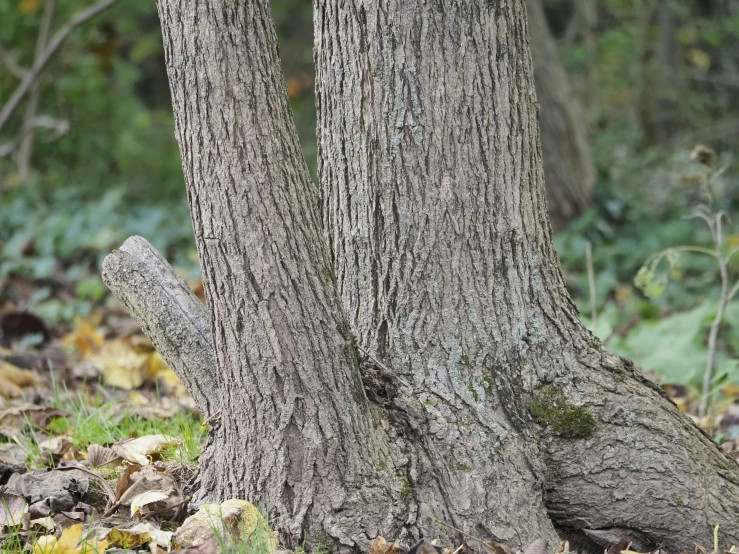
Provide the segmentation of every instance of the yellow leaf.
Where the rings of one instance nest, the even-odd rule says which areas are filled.
[[[75,329],[70,333],[63,337],[61,342],[65,346],[73,346],[82,356],[86,356],[95,351],[103,344],[104,338],[90,323],[80,318],[75,321]]]
[[[7,362],[0,360],[0,396],[11,398],[22,396],[24,388],[37,386],[43,384],[41,380],[31,371],[19,368]]]
[[[145,366],[148,355],[136,353],[127,341],[119,340],[105,342],[96,353],[88,356],[88,360],[101,371],[107,385],[127,390],[131,390],[140,387],[143,383]]]
[[[168,365],[164,359],[159,353],[155,351],[147,358],[145,366],[145,376],[152,381],[163,380],[169,385],[174,386],[180,383],[178,378]]]
[[[102,554],[109,544],[108,541],[95,538],[86,539],[82,540],[82,524],[76,524],[64,530],[58,540],[51,536],[46,536],[39,538],[34,546],[34,554]]]
[[[731,234],[733,235],[728,235],[726,238],[727,243],[730,247],[734,248],[739,246],[739,235],[735,235]]]
[[[40,0],[21,0],[20,5],[20,9],[23,13],[28,14],[32,14],[38,11],[40,4]]]
[[[34,554],[58,554],[58,546],[56,537],[52,535],[45,535],[38,538],[34,544],[33,550]]]

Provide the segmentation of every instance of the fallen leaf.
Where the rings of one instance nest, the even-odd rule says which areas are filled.
[[[51,535],[44,535],[37,538],[34,544],[33,550],[34,554],[58,554],[58,542],[55,536]]]
[[[378,536],[373,541],[370,546],[369,554],[400,554],[400,549],[398,545],[392,542],[388,542],[384,537]]]
[[[100,468],[109,465],[116,465],[122,461],[122,457],[115,453],[111,448],[105,447],[94,444],[87,447],[87,458],[92,468]]]
[[[36,405],[25,403],[4,410],[0,410],[0,428],[6,433],[12,430],[18,432],[28,423],[38,428],[46,428],[50,422],[56,418],[68,416],[67,412],[49,407],[36,406]]]
[[[132,506],[132,514],[137,512],[141,515],[146,515],[154,512],[165,514],[181,506],[184,501],[179,487],[173,477],[169,473],[150,465],[144,467],[139,471],[130,474],[131,484],[119,498],[118,506]],[[138,505],[136,509],[134,503]]]
[[[42,385],[43,383],[33,371],[19,368],[3,360],[0,360],[0,396],[8,398],[16,398],[22,396],[25,389]]]
[[[28,504],[22,496],[3,492],[0,496],[0,532],[5,527],[16,527],[21,525],[23,518],[28,512]]]
[[[271,554],[276,548],[276,538],[269,528],[263,516],[254,505],[244,500],[236,499],[231,499],[219,504],[207,504],[203,506],[194,514],[186,519],[175,534],[173,540],[179,547],[193,547],[206,543],[212,543],[215,539],[237,541],[245,541],[254,540],[266,546],[266,554]]]
[[[541,538],[536,539],[524,549],[524,554],[548,554],[547,549],[547,541]]]
[[[39,518],[28,521],[32,529],[40,527],[49,532],[54,531],[56,524],[52,518],[48,516]]]
[[[148,505],[168,499],[171,495],[167,492],[158,490],[150,490],[137,495],[130,500],[130,504],[131,516],[133,517],[137,516],[140,510]]]
[[[86,356],[96,351],[104,342],[104,336],[98,332],[90,323],[82,319],[78,318],[75,322],[75,326],[74,330],[62,338],[62,345],[69,347],[74,347],[82,356]]]
[[[173,532],[162,531],[149,522],[141,522],[131,527],[123,528],[115,528],[111,530],[106,539],[111,543],[119,545],[125,548],[134,548],[149,543],[153,543],[164,548],[169,548],[173,534]]]
[[[178,439],[161,434],[156,434],[133,439],[129,439],[112,446],[112,450],[118,455],[130,462],[144,466],[151,463],[151,456],[157,455],[166,450],[181,443]]]
[[[107,385],[127,390],[138,388],[143,384],[145,364],[149,354],[136,353],[129,343],[122,339],[105,342],[98,351],[85,357],[88,361],[97,367],[102,374]]]
[[[34,544],[34,554],[93,554],[102,553],[110,543],[106,540],[99,540],[93,536],[89,538],[82,539],[82,523],[71,526],[64,530],[58,540],[52,535],[46,535],[38,538]]]
[[[116,487],[115,491],[116,497],[116,502],[119,502],[124,493],[128,490],[133,482],[131,475],[141,470],[141,466],[137,464],[131,464],[126,467],[124,471],[120,474],[116,483]]]

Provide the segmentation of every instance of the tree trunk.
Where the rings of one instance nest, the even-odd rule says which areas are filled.
[[[342,550],[364,549],[377,534],[408,541],[422,535],[451,537],[437,519],[473,535],[522,547],[536,537],[556,542],[556,532],[593,544],[632,534],[635,540],[680,549],[711,542],[711,525],[721,524],[728,540],[739,540],[736,518],[739,496],[738,468],[655,388],[622,360],[607,354],[581,325],[562,281],[546,213],[536,105],[523,0],[408,3],[403,0],[342,2],[315,0],[319,161],[325,197],[321,224],[318,190],[310,183],[291,118],[267,0],[185,2],[158,0],[182,159],[211,318],[217,368],[213,373],[209,409],[219,414],[201,460],[199,501],[240,497],[264,503],[275,516],[285,546],[330,544]]]
[[[547,23],[541,0],[526,0],[536,91],[540,106],[540,125],[542,153],[550,220],[555,231],[564,228],[567,223],[586,209],[590,202],[595,176],[595,172],[587,140],[586,122],[585,115],[578,103],[566,72],[559,59],[557,45]]]
[[[384,433],[371,414],[363,388],[352,338],[338,303],[320,228],[317,191],[310,179],[292,121],[267,1],[214,0],[194,3],[162,0],[158,1],[177,130],[205,288],[212,319],[213,342],[218,363],[212,402],[220,414],[201,459],[199,502],[237,497],[263,502],[273,513],[287,516],[278,521],[287,546],[298,547],[305,535],[315,545],[323,532],[344,545],[352,545],[401,520],[397,513],[409,503],[396,500],[404,483],[392,477],[396,458]]]
[[[438,454],[413,485],[425,495],[432,476],[444,475],[437,488],[446,493],[447,512],[462,529],[504,536],[532,523],[524,519],[502,531],[509,522],[496,504],[538,500],[530,477],[544,479],[548,512],[561,534],[587,546],[593,542],[616,543],[624,534],[642,546],[661,544],[675,550],[711,543],[711,526],[720,523],[730,539],[739,538],[736,522],[739,493],[737,467],[653,385],[639,376],[627,362],[609,355],[583,327],[564,287],[546,216],[537,114],[522,2],[470,2],[453,6],[432,3],[410,9],[402,1],[339,8],[334,1],[318,0],[315,18],[320,183],[327,188],[324,217],[342,302],[360,345],[412,384],[427,407],[416,441],[422,450]],[[462,506],[455,500],[460,496],[470,499]],[[493,485],[505,481],[505,492]]]

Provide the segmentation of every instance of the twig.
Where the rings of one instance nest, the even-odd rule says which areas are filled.
[[[699,417],[703,418],[707,414],[711,390],[711,384],[713,376],[715,359],[717,337],[724,314],[726,305],[729,297],[728,286],[728,259],[721,255],[721,248],[723,243],[722,230],[722,223],[723,213],[719,212],[716,217],[715,224],[716,248],[716,254],[719,264],[721,283],[721,289],[718,308],[715,318],[711,325],[708,343],[708,354],[704,374],[702,395],[699,406]]]
[[[19,180],[21,183],[25,181],[29,173],[33,148],[34,134],[34,122],[38,108],[41,89],[41,71],[39,77],[32,84],[21,130],[24,136],[20,143],[17,159]],[[56,7],[56,0],[46,0],[42,21],[37,40],[34,62],[40,58],[47,46]]]
[[[591,324],[594,335],[597,330],[597,317],[596,294],[594,274],[592,255],[592,246],[590,242],[588,242],[586,248],[586,260],[588,281],[591,312]]]
[[[86,22],[115,4],[118,0],[103,0],[79,12],[72,17],[69,22],[54,35],[41,56],[35,60],[33,66],[26,74],[10,98],[0,111],[0,131],[4,127],[10,116],[41,73],[52,57],[75,29]]]
[[[21,67],[13,58],[10,53],[1,47],[0,48],[0,60],[13,75],[17,78],[21,80],[26,76],[27,70]]]

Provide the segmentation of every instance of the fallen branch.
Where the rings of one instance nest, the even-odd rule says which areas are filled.
[[[219,407],[214,406],[212,391],[216,389],[217,362],[213,345],[208,313],[204,305],[193,293],[187,284],[147,240],[137,235],[126,240],[121,247],[106,257],[103,263],[102,279],[131,316],[139,323],[144,332],[180,379],[200,410],[208,417],[217,412]]]
[[[0,111],[0,131],[2,129],[24,96],[31,88],[53,56],[73,31],[78,27],[115,4],[118,0],[101,0],[101,1],[74,15],[67,24],[60,29],[53,37],[41,56],[37,57],[32,67],[27,71],[22,80],[10,98]]]

